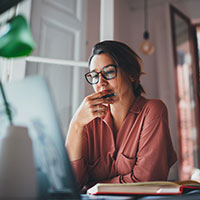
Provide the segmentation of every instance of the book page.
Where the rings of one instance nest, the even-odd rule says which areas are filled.
[[[200,182],[195,180],[184,180],[180,181],[174,182],[180,185],[195,185],[200,186]]]

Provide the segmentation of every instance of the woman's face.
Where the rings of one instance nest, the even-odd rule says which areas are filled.
[[[108,93],[117,93],[117,97],[119,97],[114,99],[119,99],[125,97],[131,93],[132,94],[133,92],[132,87],[132,83],[130,77],[128,77],[118,66],[117,68],[117,76],[114,78],[110,80],[106,80],[100,73],[99,76],[99,81],[98,83],[93,85],[95,92],[108,91],[110,92]],[[95,55],[92,59],[90,65],[90,71],[101,72],[103,69],[104,68],[109,65],[115,65],[115,63],[111,57],[107,54],[105,53],[101,53],[103,54]]]

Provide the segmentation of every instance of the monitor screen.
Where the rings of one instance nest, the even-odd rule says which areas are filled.
[[[79,199],[79,190],[76,183],[74,174],[68,158],[64,144],[64,139],[60,128],[52,98],[46,82],[41,76],[33,76],[20,81],[13,81],[13,82],[4,84],[5,93],[9,103],[13,117],[13,124],[18,126],[24,126],[28,128],[29,134],[32,140],[35,163],[35,166],[37,170],[40,194],[43,195],[62,195],[65,193],[73,199]],[[6,133],[6,127],[9,125],[7,117],[4,110],[2,95],[0,93],[0,138]]]

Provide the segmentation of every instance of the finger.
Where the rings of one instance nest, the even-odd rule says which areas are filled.
[[[106,90],[104,91],[95,93],[91,95],[90,96],[91,99],[99,99],[106,95],[110,94],[112,91],[110,90]]]
[[[94,106],[94,110],[92,111],[97,112],[102,112],[103,111],[104,112],[108,110],[107,106],[100,104]]]
[[[104,99],[103,98],[99,99],[92,100],[93,102],[92,103],[94,106],[102,104],[112,104],[114,100],[112,98],[108,98]]]
[[[94,117],[101,117],[105,116],[107,112],[103,111],[97,111],[95,112],[94,113]]]

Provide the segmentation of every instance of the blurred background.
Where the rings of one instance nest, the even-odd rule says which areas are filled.
[[[200,115],[200,76],[199,72],[200,48],[200,0],[23,0],[16,6],[17,14],[23,14],[29,22],[36,45],[35,49],[31,56],[18,59],[6,59],[0,58],[0,75],[3,82],[19,80],[27,76],[38,75],[44,76],[48,82],[55,103],[63,133],[63,140],[65,139],[69,123],[72,116],[78,106],[85,96],[93,92],[92,88],[84,79],[84,75],[88,70],[87,60],[93,45],[99,41],[107,39],[122,41],[129,45],[143,59],[143,70],[146,74],[142,76],[142,84],[146,91],[146,98],[159,98],[163,100],[167,106],[168,110],[171,136],[178,155],[179,160],[173,167],[170,172],[169,180],[190,179],[196,168],[200,168],[200,125],[199,121]],[[146,55],[141,49],[142,41],[151,41],[154,51]],[[12,16],[14,7],[0,14],[0,23],[3,23]],[[149,32],[149,38],[144,38],[144,31]]]

